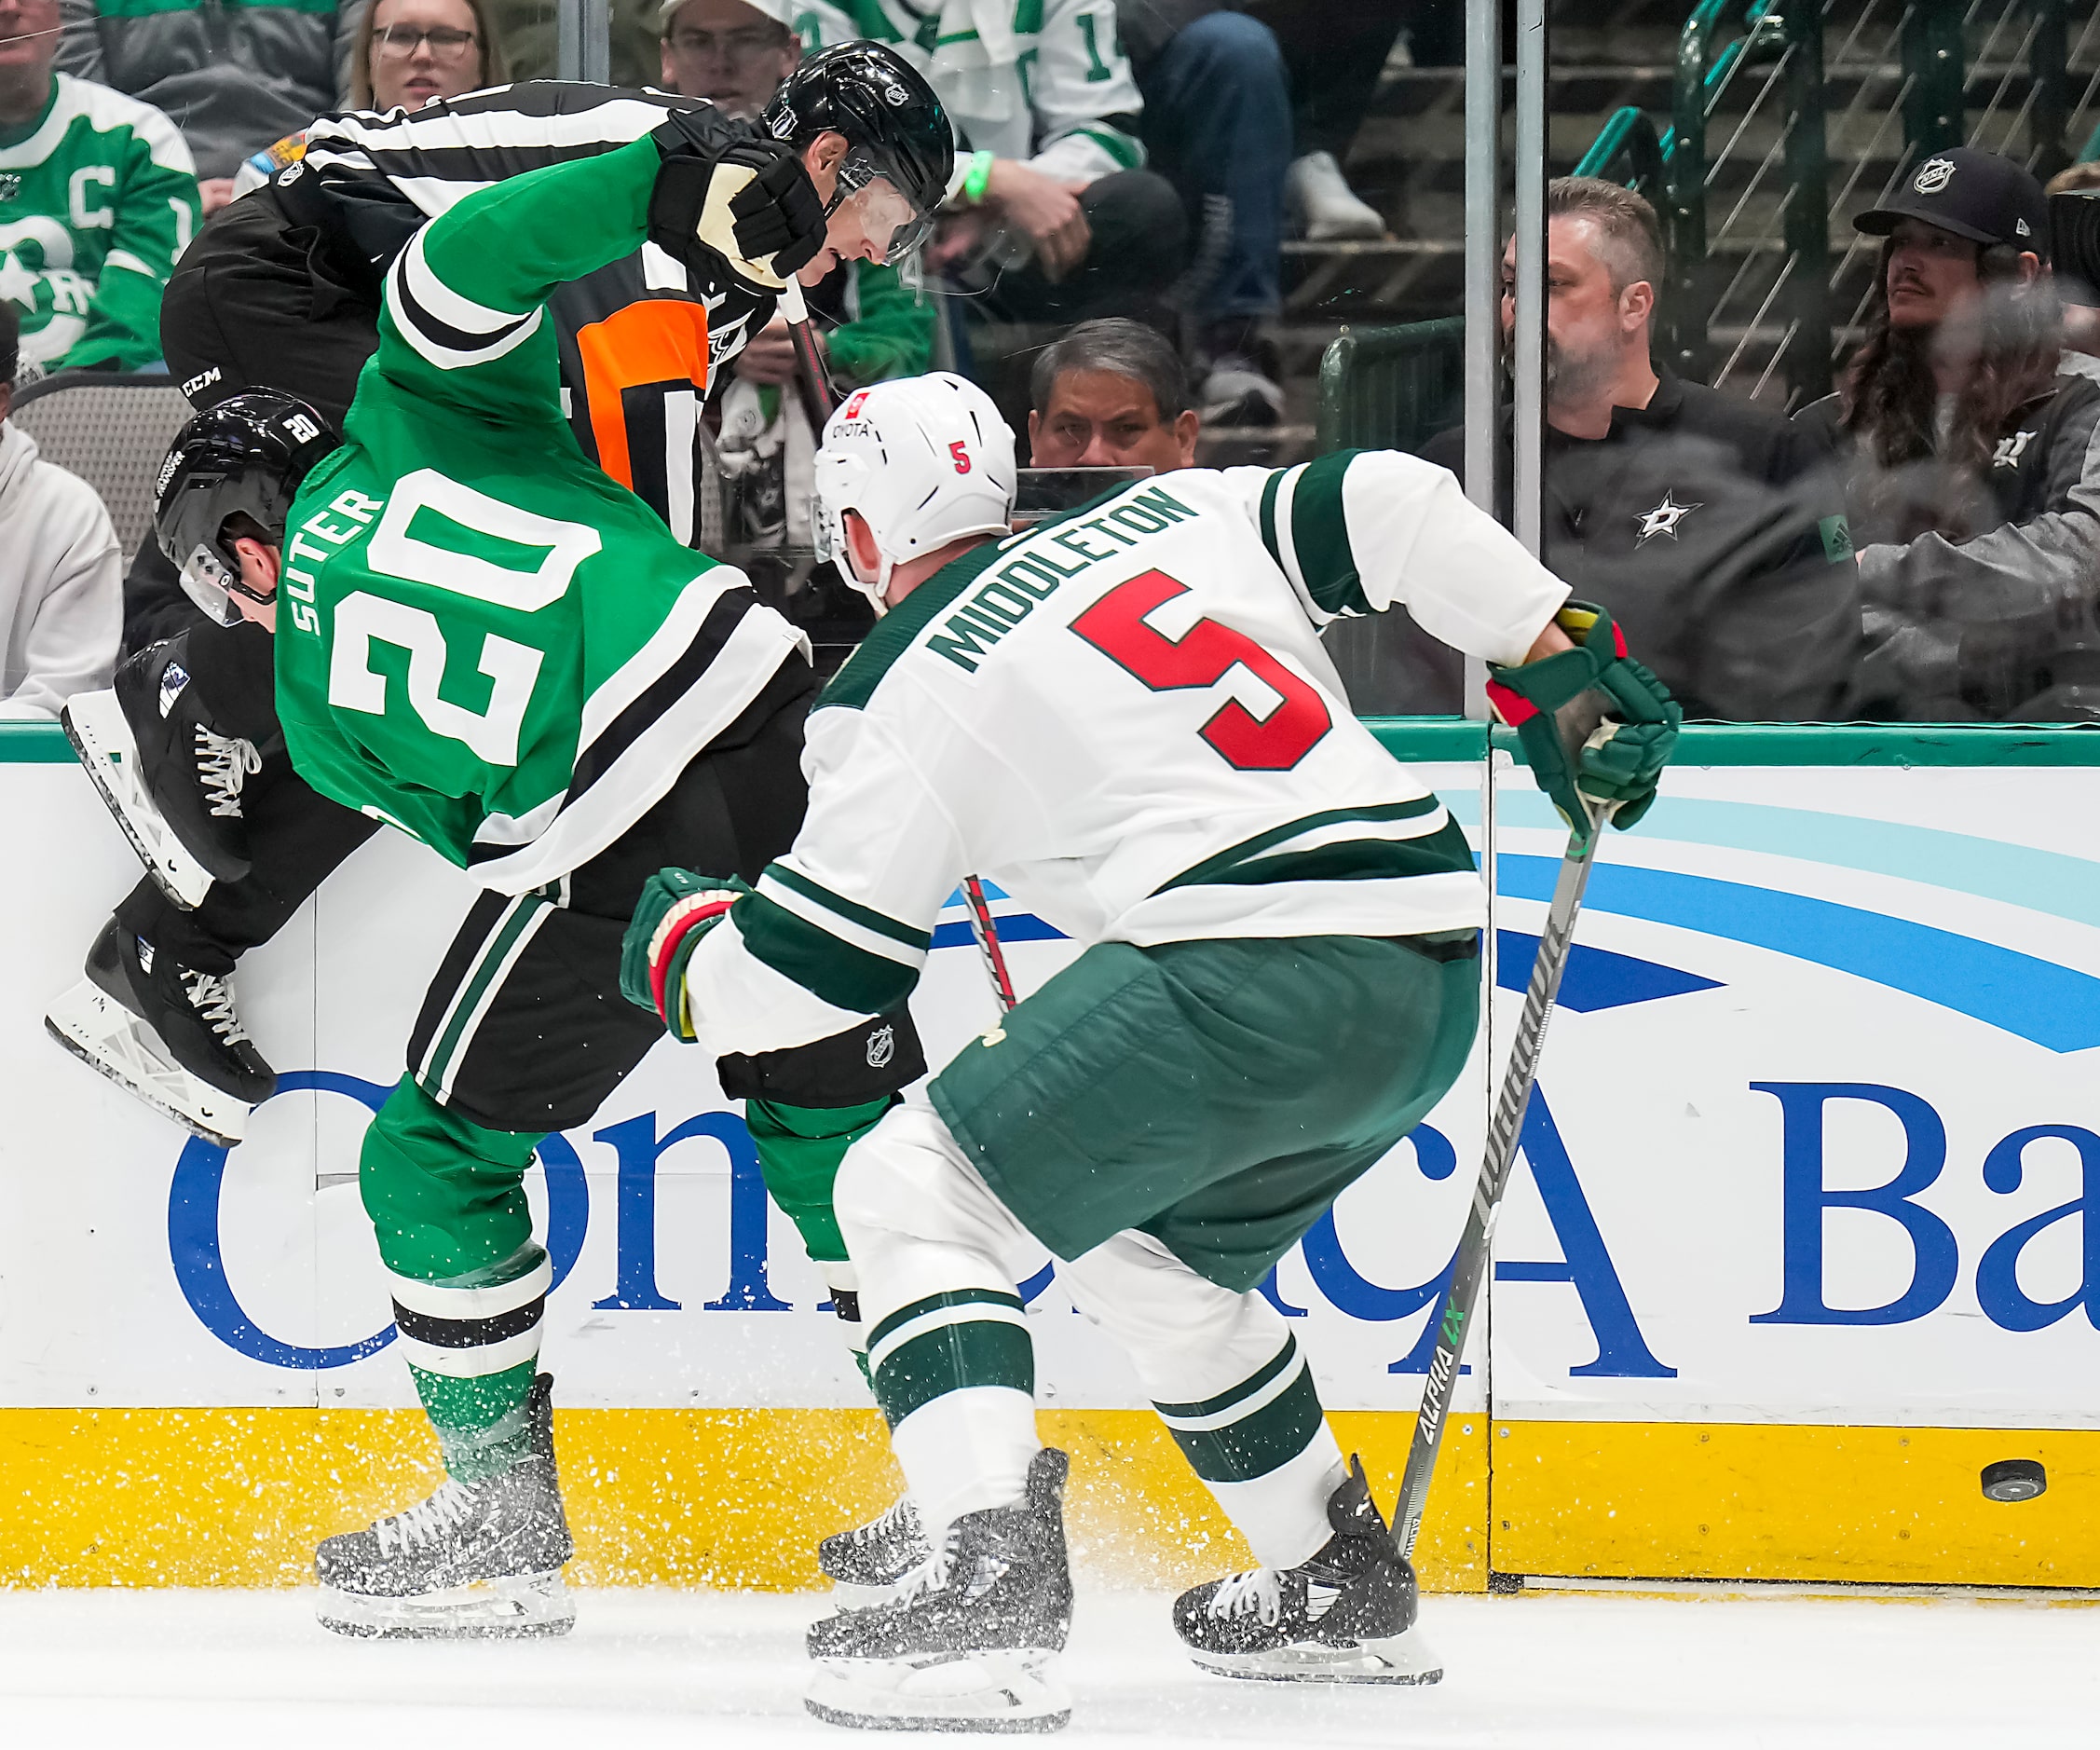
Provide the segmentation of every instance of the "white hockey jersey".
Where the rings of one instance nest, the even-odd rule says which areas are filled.
[[[1433,636],[1498,663],[1520,662],[1568,591],[1462,493],[1449,472],[1392,452],[1348,452],[1288,470],[1183,471],[1142,482],[1022,536],[984,545],[925,581],[880,622],[822,696],[808,723],[809,813],[795,844],[697,950],[686,972],[691,1019],[717,1051],[755,1053],[823,1039],[897,1003],[916,982],[938,912],[965,872],[976,871],[1081,944],[1341,934],[1389,937],[1476,928],[1485,923],[1484,893],[1461,831],[1437,799],[1354,718],[1317,631],[1337,617],[1404,604]]]

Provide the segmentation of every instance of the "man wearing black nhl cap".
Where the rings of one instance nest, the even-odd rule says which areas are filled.
[[[2061,371],[2061,315],[2047,266],[2049,226],[2042,189],[2024,169],[1998,154],[1955,146],[1907,170],[1894,195],[1854,221],[1861,232],[1884,238],[1864,336],[1836,394],[1804,410],[1798,420],[1835,439],[1848,465],[1848,499],[1864,602],[1866,647],[1851,695],[1851,714],[1909,720],[2040,719],[2094,714],[2078,703],[2082,670],[2100,667],[2100,383]]]
[[[1598,178],[1556,178],[1548,187],[1546,427],[1541,557],[1553,572],[1608,608],[1690,717],[1740,720],[1822,720],[1836,715],[1857,650],[1861,615],[1840,487],[1820,444],[1777,413],[1740,397],[1680,379],[1652,358],[1651,340],[1662,251],[1655,212],[1638,193]],[[1457,665],[1441,663],[1442,688],[1401,709],[1458,708]],[[1455,430],[1424,446],[1424,458],[1461,471],[1464,441]],[[1505,260],[1504,333],[1513,330],[1513,253]],[[1509,470],[1503,469],[1501,516],[1509,517]],[[1500,434],[1507,446],[1513,421],[1506,406]],[[1400,659],[1420,670],[1414,648]]]

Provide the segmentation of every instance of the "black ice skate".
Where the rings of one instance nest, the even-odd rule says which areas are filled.
[[[823,1539],[818,1550],[819,1569],[835,1582],[837,1602],[847,1607],[865,1606],[892,1599],[900,1586],[933,1556],[933,1551],[912,1498],[907,1494],[873,1521]]]
[[[1287,1569],[1258,1569],[1206,1583],[1180,1595],[1174,1607],[1174,1623],[1197,1665],[1227,1676],[1273,1680],[1363,1683],[1425,1684],[1440,1680],[1443,1665],[1425,1647],[1416,1626],[1416,1577],[1374,1504],[1359,1459],[1352,1458],[1350,1474],[1330,1497],[1327,1513],[1335,1535],[1303,1565]]]
[[[864,1729],[1046,1732],[1069,1722],[1070,1700],[1045,1668],[1067,1641],[1073,1606],[1060,1507],[1069,1463],[1064,1452],[1044,1448],[1032,1462],[1021,1504],[966,1514],[951,1527],[936,1558],[925,1564],[897,1601],[873,1607],[845,1610],[811,1627],[806,1644],[817,1668],[805,1700],[809,1711],[829,1723]]]
[[[251,868],[242,796],[247,777],[261,770],[260,753],[252,742],[223,732],[207,718],[184,663],[187,640],[180,636],[150,647],[118,666],[112,690],[69,699],[61,718],[85,768],[156,882],[176,906],[193,909],[213,881],[239,881]]]
[[[556,1472],[552,1432],[551,1375],[538,1376],[528,1404],[532,1450],[506,1472],[473,1484],[448,1480],[426,1501],[361,1531],[330,1538],[320,1545],[315,1562],[321,1593],[318,1612],[322,1626],[345,1635],[398,1638],[473,1638],[559,1635],[571,1630],[576,1616],[560,1571],[574,1552]]]
[[[96,938],[86,964],[87,977],[56,1002],[46,1016],[47,1030],[62,1046],[102,1073],[201,1137],[228,1147],[241,1141],[250,1110],[275,1092],[276,1075],[241,1026],[227,979],[181,965],[111,921]]]

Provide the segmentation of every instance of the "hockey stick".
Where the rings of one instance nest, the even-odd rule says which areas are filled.
[[[809,314],[800,283],[789,275],[778,299],[780,312],[788,324],[798,363],[803,400],[819,442],[837,398],[823,354],[810,327]],[[970,918],[972,932],[984,961],[989,978],[1002,1014],[1015,1008],[1016,997],[994,921],[978,877],[966,874],[961,884]]]
[[[1403,1554],[1412,1556],[1458,1377],[1461,1358],[1485,1274],[1495,1219],[1514,1162],[1522,1121],[1535,1080],[1544,1040],[1561,979],[1606,811],[1591,808],[1591,831],[1586,844],[1571,835],[1533,966],[1522,1012],[1454,1265],[1451,1290],[1440,1315],[1435,1349],[1395,1511],[1394,1525]]]

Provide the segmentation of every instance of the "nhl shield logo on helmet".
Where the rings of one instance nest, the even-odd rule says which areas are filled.
[[[1943,157],[1930,159],[1920,169],[1913,183],[1914,191],[1921,195],[1938,194],[1950,184],[1957,167],[1951,159]]]

